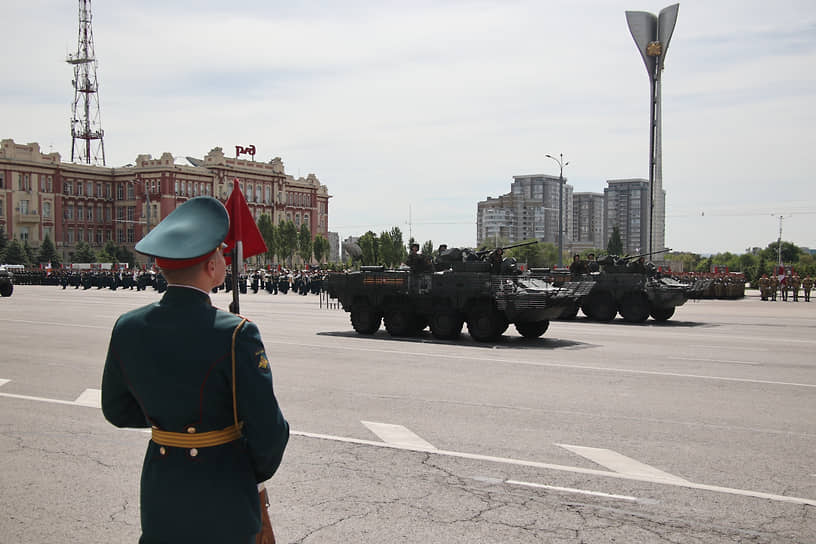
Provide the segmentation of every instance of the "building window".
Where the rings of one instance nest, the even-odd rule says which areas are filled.
[[[77,229],[77,241],[84,241],[84,230],[80,228],[81,229]]]
[[[134,200],[135,198],[135,194],[134,185],[132,184],[128,184],[127,189],[127,199],[130,200]]]
[[[0,217],[3,217],[4,215],[4,200],[2,199],[0,199]]]
[[[110,223],[112,218],[111,217],[112,212],[111,211],[111,207],[109,206],[108,205],[105,209],[105,221],[106,223]]]
[[[271,204],[271,187],[266,185],[265,190],[265,203],[267,204]]]
[[[112,187],[110,183],[106,183],[105,188],[105,198],[110,199],[112,198]]]
[[[93,189],[93,183],[91,182],[87,182],[86,191],[86,196],[90,197],[91,195],[92,197]]]
[[[100,246],[103,242],[103,230],[101,229],[97,229],[96,232],[96,243]]]
[[[49,202],[43,202],[42,209],[42,214],[44,218],[50,218],[51,216],[51,203]]]
[[[68,229],[67,233],[68,235],[68,240],[69,244],[73,244],[75,240],[75,236],[74,229]]]
[[[4,189],[5,187],[5,174],[4,172],[0,172],[0,189]]]
[[[123,184],[118,184],[117,187],[117,200],[123,200],[124,198],[124,188]]]
[[[84,184],[81,182],[77,182],[76,192],[77,196],[83,196]]]
[[[135,217],[135,206],[128,206],[127,209],[127,220],[130,221],[134,221]]]
[[[21,200],[19,204],[19,209],[21,214],[26,216],[29,212],[29,201],[27,200]]]
[[[117,229],[116,232],[117,243],[123,244],[125,240],[124,235],[124,231],[121,229]]]
[[[100,204],[97,208],[97,211],[96,220],[100,224],[103,220],[103,208]]]
[[[87,208],[87,221],[92,222],[94,218],[93,213],[93,206],[89,205]]]
[[[175,195],[178,195],[179,193],[179,182],[177,179],[175,182]]]
[[[103,194],[102,189],[102,183],[96,183],[96,197],[101,198],[102,198]]]
[[[133,243],[135,242],[134,229],[130,226],[127,230],[127,242],[129,243]]]

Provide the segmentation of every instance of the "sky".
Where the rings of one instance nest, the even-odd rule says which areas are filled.
[[[108,166],[131,164],[139,154],[204,157],[215,146],[232,155],[236,145],[256,147],[255,160],[282,159],[287,173],[296,177],[314,173],[330,192],[329,229],[345,237],[399,226],[406,238],[460,246],[475,246],[477,202],[508,193],[514,175],[558,174],[558,165],[545,155],[565,156],[564,175],[576,191],[602,193],[608,179],[649,178],[649,79],[626,23],[626,10],[657,13],[670,3],[647,0],[463,0],[225,1],[97,0],[92,6],[102,124]],[[816,4],[810,0],[682,0],[663,71],[663,186],[667,193],[666,245],[676,251],[741,253],[753,246],[765,247],[779,236],[800,246],[816,248],[816,201],[813,178],[816,167]],[[30,0],[4,4],[0,26],[4,53],[0,58],[0,136],[71,156],[72,69],[64,59],[77,49],[78,5],[77,1]]]

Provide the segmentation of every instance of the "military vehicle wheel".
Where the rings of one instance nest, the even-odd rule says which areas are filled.
[[[672,317],[675,312],[675,307],[652,307],[650,313],[653,319],[657,321],[665,321]]]
[[[0,285],[0,296],[4,297],[8,297],[12,295],[13,289],[13,284],[9,282],[5,282],[1,284]]]
[[[507,322],[495,309],[488,307],[477,307],[469,315],[467,321],[468,332],[475,341],[486,342],[498,339],[507,327]]]
[[[381,322],[381,317],[374,309],[367,305],[360,305],[353,308],[351,312],[351,322],[354,330],[360,334],[372,334],[379,330]]]
[[[516,323],[515,327],[520,334],[526,338],[539,338],[548,328],[549,324],[549,320],[544,320],[540,321],[521,323]]]
[[[430,324],[431,332],[435,338],[442,339],[454,339],[460,336],[463,326],[463,319],[458,313],[451,311],[441,311],[433,314]]]
[[[416,319],[413,313],[409,310],[401,308],[387,312],[384,318],[385,328],[391,336],[411,336],[417,333]]]
[[[641,323],[647,320],[649,316],[649,303],[647,297],[642,293],[629,293],[624,296],[620,308],[620,312],[625,321],[635,323]]]
[[[611,321],[615,317],[617,310],[615,301],[611,294],[607,292],[592,293],[585,298],[582,307],[582,311],[590,318],[594,320],[605,322]]]

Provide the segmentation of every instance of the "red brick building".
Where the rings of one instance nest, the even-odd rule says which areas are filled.
[[[9,238],[27,242],[33,247],[38,248],[47,233],[65,262],[69,262],[77,242],[83,240],[98,250],[110,240],[129,249],[181,203],[194,196],[209,195],[225,202],[232,190],[233,180],[237,178],[256,221],[265,213],[276,225],[282,220],[292,220],[298,229],[305,223],[314,237],[317,233],[328,239],[328,189],[312,174],[298,179],[286,174],[280,157],[264,162],[226,157],[221,148],[213,148],[203,159],[177,158],[166,152],[157,160],[148,155],[139,155],[134,164],[116,168],[63,163],[58,153],[43,154],[37,143],[20,144],[8,139],[0,141],[0,226]],[[137,259],[146,260],[137,254]]]

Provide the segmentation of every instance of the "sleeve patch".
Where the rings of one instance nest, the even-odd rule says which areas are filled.
[[[258,368],[264,371],[269,372],[269,362],[267,358],[264,350],[261,350],[257,352],[256,351],[255,355],[258,361]]]

